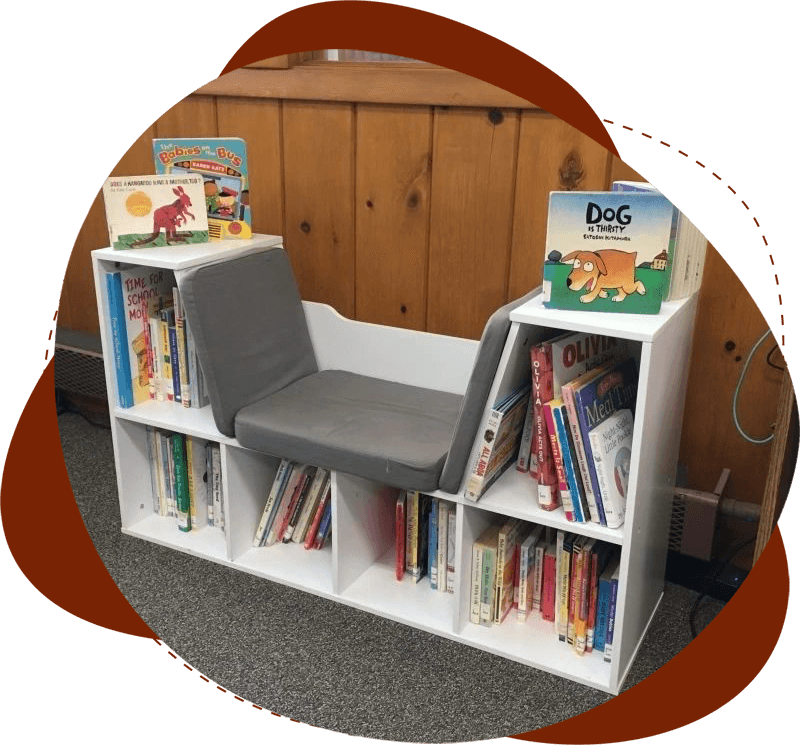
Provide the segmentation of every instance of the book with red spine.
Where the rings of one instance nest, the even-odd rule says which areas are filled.
[[[402,581],[406,570],[406,492],[401,492],[398,496],[396,501],[395,516],[395,577],[397,581]]]
[[[566,519],[574,523],[577,519],[572,499],[572,494],[568,483],[563,461],[556,424],[553,416],[552,405],[561,399],[554,399],[543,404],[543,411],[552,455],[556,470],[559,495]]]
[[[312,550],[316,536],[323,516],[331,497],[331,484],[328,480],[328,485],[323,496],[320,500],[314,516],[306,532],[304,543],[305,550]]]
[[[543,620],[553,622],[555,621],[556,582],[556,547],[555,543],[552,539],[548,543],[543,556],[542,578],[541,615]]]
[[[535,457],[537,465],[537,491],[539,506],[548,511],[554,510],[560,505],[557,473],[552,453],[543,409],[545,403],[553,398],[552,355],[552,342],[544,342],[530,347],[532,378],[533,414],[532,458]]]
[[[281,520],[279,526],[276,536],[276,542],[282,542],[293,514],[295,507],[303,492],[309,479],[308,467],[304,467],[301,471],[300,475],[291,498],[281,516]]]

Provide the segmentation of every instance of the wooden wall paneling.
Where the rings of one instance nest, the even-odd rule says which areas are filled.
[[[285,215],[284,239],[303,298],[330,304],[343,315],[352,318],[354,314],[355,280],[354,215],[354,106],[349,104],[323,104],[312,102],[283,102],[284,195]]]
[[[174,105],[155,122],[156,137],[160,138],[183,137],[214,137],[218,135],[216,100],[213,96],[191,95]]]
[[[363,105],[356,108],[356,196],[355,200],[356,236],[355,317],[359,320],[420,330],[425,328],[425,302],[430,204],[432,114],[431,108]]]
[[[611,155],[609,186],[610,187],[611,182],[619,180],[634,181],[645,181],[647,180],[631,167],[621,160],[618,156]]]
[[[762,503],[769,462],[770,446],[752,444],[744,440],[734,428],[731,411],[733,394],[744,363],[751,348],[768,326],[752,298],[729,266],[715,249],[709,246],[698,307],[679,461],[688,467],[689,486],[696,489],[712,491],[723,468],[732,469],[726,496],[753,503]],[[769,435],[776,420],[777,400],[782,378],[782,372],[768,365],[766,358],[775,341],[771,336],[759,348],[752,360],[739,399],[739,421],[746,432],[755,438]],[[722,556],[743,539],[755,533],[755,525],[729,519],[722,523],[717,543],[717,555]],[[751,546],[737,557],[736,563],[741,566],[750,566]],[[780,355],[776,355],[779,365],[783,362]]]
[[[241,137],[246,141],[250,184],[250,200],[254,232],[283,236],[283,183],[281,141],[281,103],[275,100],[222,98],[217,102],[218,132],[220,137]]]
[[[599,190],[607,189],[610,152],[575,128],[545,112],[523,112],[520,127],[520,138],[514,211],[514,220],[508,300],[519,298],[541,283],[544,257],[549,197],[550,191]]]
[[[478,339],[488,316],[505,302],[507,288],[520,112],[513,110],[460,109],[436,108],[434,116],[434,134],[432,171],[427,331]]]
[[[59,307],[58,326],[98,335],[99,325],[94,297],[94,285],[90,251],[107,246],[109,242],[102,192],[98,192],[88,212],[74,244],[66,270]],[[154,129],[151,125],[130,147],[111,171],[111,175],[136,175],[153,173],[152,144]]]

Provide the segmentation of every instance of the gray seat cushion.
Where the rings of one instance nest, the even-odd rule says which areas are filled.
[[[318,370],[302,304],[288,257],[282,248],[278,247],[227,261],[201,266],[186,273],[178,280],[186,317],[194,337],[198,357],[205,379],[215,423],[220,431],[229,436],[234,436],[234,415],[242,408]]]
[[[237,440],[246,447],[295,461],[343,471],[391,486],[422,491],[435,491],[449,449],[462,400],[460,395],[426,389],[337,370],[327,370],[307,376],[256,402],[242,408],[234,419]]]

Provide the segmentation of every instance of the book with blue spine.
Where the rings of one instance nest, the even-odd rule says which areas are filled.
[[[172,381],[175,402],[180,403],[183,401],[181,395],[182,391],[180,377],[180,365],[177,333],[177,329],[174,325],[168,327],[168,332],[170,356]]]
[[[605,662],[611,662],[613,654],[613,641],[616,616],[619,578],[620,566],[617,564],[609,582],[609,594],[608,611],[607,628],[603,658]]]
[[[107,293],[109,308],[109,321],[114,359],[117,388],[117,400],[120,408],[129,408],[134,405],[130,364],[127,341],[127,334],[123,308],[121,275],[118,271],[106,274]]]
[[[674,207],[662,194],[650,192],[575,192],[552,192],[550,196],[543,280],[543,299],[545,307],[572,310],[657,314],[668,289],[673,268],[670,253]]]
[[[589,518],[587,512],[584,508],[586,500],[582,482],[574,457],[571,440],[566,419],[566,410],[560,398],[551,404],[552,415],[558,432],[558,438],[561,449],[562,462],[572,497],[573,508],[577,522],[587,522]]]

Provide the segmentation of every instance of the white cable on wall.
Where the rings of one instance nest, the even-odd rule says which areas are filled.
[[[767,329],[752,347],[744,363],[733,395],[732,406],[732,414],[734,425],[741,436],[747,441],[753,444],[760,445],[769,443],[774,437],[774,432],[762,438],[756,438],[751,436],[744,431],[738,419],[738,398],[751,361],[757,349],[766,339],[771,333],[770,329]]]

